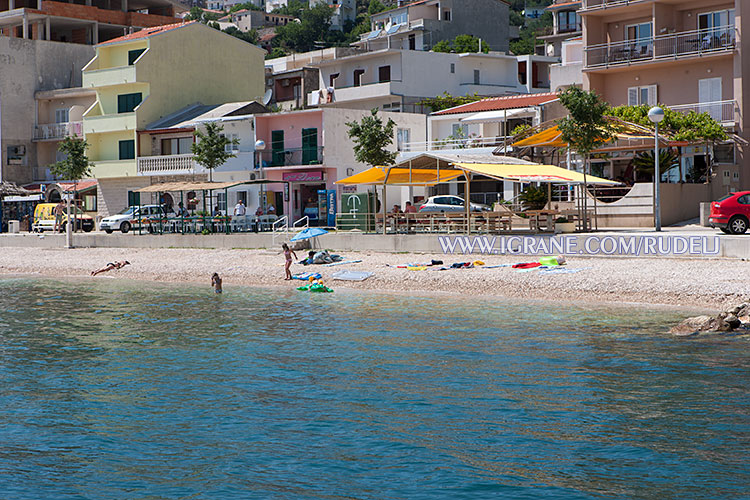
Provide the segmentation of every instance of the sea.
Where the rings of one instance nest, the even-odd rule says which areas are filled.
[[[309,294],[292,289],[240,287],[225,279],[225,292],[217,296],[209,285],[148,283],[105,278],[57,280],[25,277],[0,278],[0,500],[325,499],[750,499],[750,339],[740,336],[673,337],[668,328],[694,311],[629,304],[605,305],[470,298],[425,292],[412,295],[339,290],[331,294]]]

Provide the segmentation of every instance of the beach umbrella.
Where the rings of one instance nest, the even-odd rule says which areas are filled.
[[[314,227],[310,227],[312,228],[307,228],[296,235],[289,240],[293,242],[317,237],[318,236],[323,235],[329,232],[325,230],[320,228]]]

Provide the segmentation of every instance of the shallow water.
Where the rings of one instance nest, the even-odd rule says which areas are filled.
[[[633,306],[568,308],[541,303],[377,295],[356,292],[315,295],[266,289],[232,288],[216,297],[208,287],[130,283],[113,280],[61,281],[23,279],[0,279],[0,497],[4,499],[233,499],[610,498],[748,498],[750,443],[750,341],[739,337],[673,338],[664,332],[686,312]]]

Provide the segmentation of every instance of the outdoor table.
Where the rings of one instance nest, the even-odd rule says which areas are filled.
[[[529,218],[529,225],[531,230],[538,231],[554,231],[555,218],[559,215],[559,211],[555,210],[528,210],[524,212]],[[545,229],[541,229],[543,225]]]

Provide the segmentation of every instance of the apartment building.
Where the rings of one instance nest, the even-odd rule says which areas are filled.
[[[677,110],[707,112],[724,125],[729,133],[739,136],[740,140],[714,148],[713,152],[701,146],[692,146],[682,151],[687,158],[683,171],[705,165],[712,153],[715,164],[713,186],[721,192],[742,188],[750,188],[750,150],[746,144],[750,137],[750,128],[746,118],[750,109],[750,79],[743,79],[750,68],[750,6],[747,0],[712,0],[690,1],[658,0],[583,0],[579,13],[583,23],[583,88],[596,90],[611,105],[660,103]]]
[[[126,192],[150,184],[150,179],[138,175],[136,158],[144,151],[151,151],[150,137],[138,134],[149,125],[191,104],[200,103],[207,105],[250,100],[260,101],[264,92],[263,75],[263,51],[255,46],[202,24],[193,22],[152,28],[111,40],[96,47],[96,55],[83,70],[83,87],[96,91],[96,102],[83,114],[83,133],[90,145],[89,156],[94,165],[93,174],[99,181],[99,213],[106,215],[127,205]]]
[[[177,22],[176,14],[188,10],[178,2],[170,0],[89,0],[79,3],[44,0],[0,0],[0,36],[18,38],[64,42],[93,45],[124,35],[134,30]]]
[[[562,57],[562,43],[567,40],[582,36],[582,26],[580,17],[577,12],[581,7],[581,1],[559,0],[554,0],[552,4],[545,9],[553,14],[553,26],[550,34],[538,37],[545,42],[545,55]]]
[[[491,50],[507,52],[509,35],[509,4],[503,0],[423,0],[408,3],[400,1],[398,7],[371,16],[371,31],[363,34],[353,45],[370,50],[377,50],[385,48],[398,48],[412,50],[429,50],[437,43],[443,40],[451,40],[462,34],[471,34],[481,39]]]
[[[319,191],[334,192],[338,201],[347,188],[335,185],[335,181],[365,170],[370,167],[357,162],[354,157],[353,144],[347,133],[346,122],[359,121],[370,111],[364,110],[326,108],[255,115],[255,137],[265,142],[267,149],[260,154],[262,170],[266,179],[284,181],[290,184],[269,184],[268,189],[268,200],[275,203],[277,209],[283,205],[283,213],[289,215],[292,222],[308,215],[314,224],[318,213]],[[378,115],[384,120],[393,119],[396,124],[392,149],[397,149],[404,141],[425,141],[426,116],[419,114],[385,112]],[[400,200],[394,197],[394,203]]]
[[[362,109],[377,107],[385,111],[428,112],[420,103],[424,99],[440,95],[444,92],[459,96],[477,94],[484,96],[549,92],[549,65],[558,61],[555,57],[535,56],[513,56],[498,52],[455,54],[390,48],[321,61],[315,65],[320,68],[320,90],[308,95],[308,105]]]

